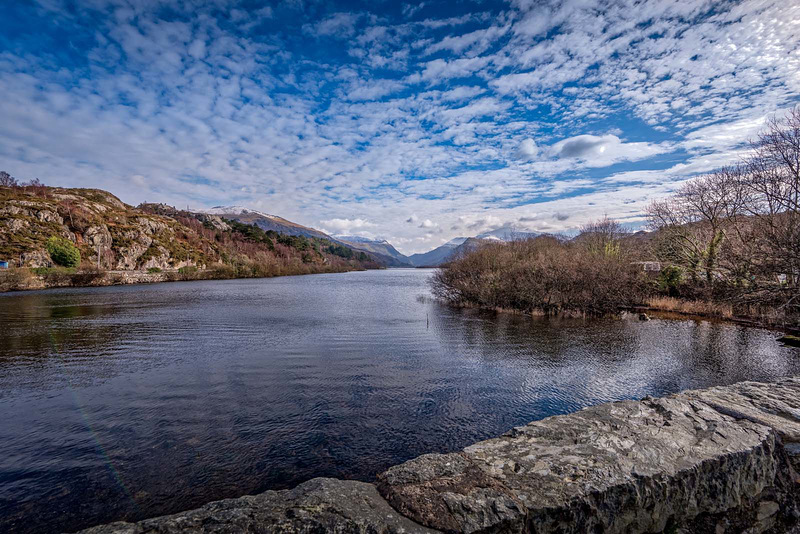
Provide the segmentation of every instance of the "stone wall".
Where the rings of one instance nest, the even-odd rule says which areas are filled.
[[[167,271],[151,273],[144,271],[102,271],[95,276],[63,273],[64,274],[55,273],[51,275],[37,275],[28,271],[22,272],[15,270],[2,270],[0,274],[0,292],[27,290],[36,290],[52,288],[106,286],[151,283],[155,283],[182,279],[177,271]]]
[[[376,484],[315,478],[291,490],[277,491],[211,503],[199,509],[135,523],[114,523],[85,530],[82,534],[288,532],[393,533],[431,532],[512,533],[738,533],[791,532],[799,516],[796,468],[800,467],[800,378],[789,378],[772,385],[750,382],[682,393],[666,397],[605,404],[531,423],[455,453],[424,455],[379,474]]]

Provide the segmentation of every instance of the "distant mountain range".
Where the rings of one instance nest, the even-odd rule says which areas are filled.
[[[492,231],[480,234],[474,237],[457,237],[438,247],[428,252],[415,254],[408,257],[409,262],[416,267],[433,267],[441,265],[454,258],[471,251],[488,241],[499,241],[506,242],[534,237],[541,234],[533,232],[525,232],[519,231],[509,226],[505,226]]]
[[[371,239],[359,236],[336,235],[331,238],[336,240],[356,250],[361,250],[369,253],[387,265],[393,267],[411,267],[413,266],[408,257],[396,250],[388,241]]]
[[[541,234],[534,232],[520,231],[510,226],[506,226],[471,237],[457,237],[426,253],[419,253],[407,256],[399,252],[385,239],[372,239],[361,236],[345,235],[328,235],[318,230],[289,221],[280,217],[240,206],[217,206],[200,212],[258,226],[266,231],[271,230],[284,234],[323,238],[338,242],[356,250],[366,252],[382,264],[391,267],[436,267],[489,241],[499,241],[506,242],[534,237]]]

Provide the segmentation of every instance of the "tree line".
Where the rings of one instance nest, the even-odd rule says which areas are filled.
[[[684,182],[667,198],[652,202],[646,211],[650,233],[632,235],[613,220],[605,219],[584,226],[575,238],[545,236],[503,244],[489,244],[451,261],[434,275],[432,286],[435,295],[453,304],[506,308],[548,314],[603,314],[634,306],[651,304],[664,295],[685,301],[724,304],[731,314],[763,317],[766,313],[787,325],[800,322],[800,106],[782,117],[771,119],[736,163]],[[642,268],[649,259],[656,266],[651,273]]]
[[[785,117],[770,119],[739,162],[685,182],[667,199],[652,202],[648,210],[649,226],[655,233],[652,253],[673,271],[674,283],[668,289],[675,295],[685,298],[721,300],[743,309],[752,306],[773,307],[789,317],[800,315],[800,107],[795,107]]]

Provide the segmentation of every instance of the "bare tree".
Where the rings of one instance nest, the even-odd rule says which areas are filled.
[[[0,171],[0,187],[17,187],[18,185],[17,180],[7,172],[4,171]]]
[[[651,229],[661,231],[657,250],[665,259],[686,267],[693,280],[697,280],[701,270],[705,273],[706,280],[710,285],[717,275],[720,249],[730,227],[742,211],[743,196],[739,182],[739,171],[735,168],[727,168],[689,180],[679,187],[671,198],[651,203],[648,209],[648,218]]]
[[[587,248],[591,253],[607,256],[619,256],[621,247],[621,240],[631,233],[618,222],[605,216],[601,219],[596,221],[592,221],[582,226],[576,240]]]
[[[793,108],[785,117],[771,119],[764,130],[752,145],[752,153],[744,162],[745,171],[743,182],[750,192],[750,201],[747,205],[748,214],[753,218],[756,229],[754,243],[763,259],[761,263],[762,275],[772,278],[777,284],[774,289],[784,294],[785,305],[798,305],[798,291],[800,283],[800,106]]]

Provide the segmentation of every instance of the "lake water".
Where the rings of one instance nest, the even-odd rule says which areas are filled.
[[[134,520],[195,507],[211,500],[293,486],[316,475],[369,480],[385,468],[424,453],[452,451],[529,421],[599,403],[751,379],[763,381],[800,372],[800,351],[777,344],[775,332],[726,324],[688,320],[534,320],[520,316],[446,308],[428,299],[428,270],[389,270],[257,280],[204,281],[121,287],[58,290],[0,295],[0,532],[70,531],[114,520]]]

